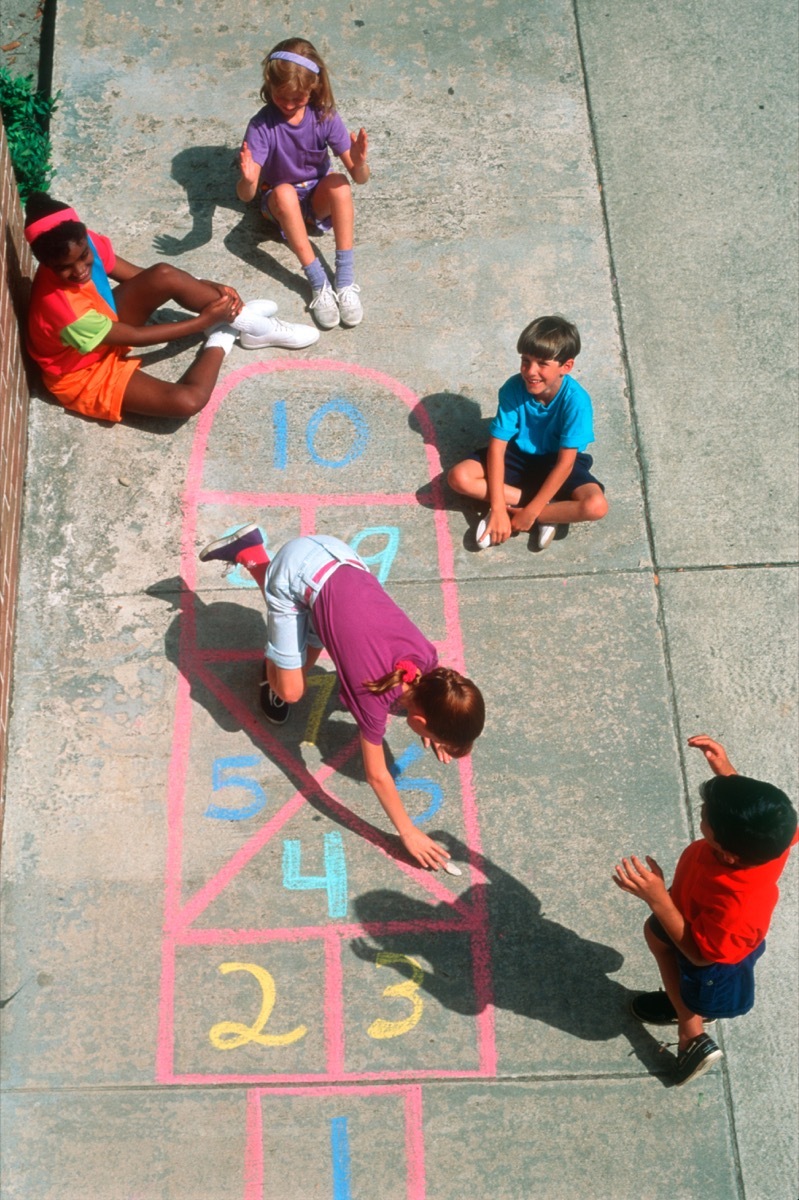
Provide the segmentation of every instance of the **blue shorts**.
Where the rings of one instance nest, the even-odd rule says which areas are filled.
[[[509,441],[506,446],[504,483],[510,486],[519,488],[521,492],[520,505],[524,506],[530,502],[554,467],[557,460],[557,453],[532,455],[519,449],[516,441]],[[577,488],[588,483],[595,483],[605,493],[604,485],[592,475],[590,469],[593,464],[592,456],[579,451],[572,472],[551,500],[558,501],[570,499]],[[475,451],[470,457],[480,462],[487,470],[487,448]]]
[[[368,571],[368,567],[354,551],[338,538],[323,534],[292,539],[281,548],[272,560],[267,571],[265,593],[267,608],[267,639],[266,656],[281,669],[299,669],[305,664],[308,645],[318,649],[323,646],[313,626],[312,613],[313,603],[321,587],[340,565],[347,564]]]
[[[332,216],[317,217],[313,210],[312,197],[321,179],[317,178],[306,182],[292,184],[299,199],[301,213],[306,224],[321,232],[329,232],[332,228]],[[280,228],[279,223],[270,210],[268,204],[268,197],[275,188],[262,184],[260,195],[260,208],[263,216]],[[285,241],[285,235],[281,227],[281,234]]]
[[[754,965],[767,948],[765,940],[740,962],[734,964],[722,963],[712,963],[705,966],[695,966],[678,950],[653,913],[648,919],[647,926],[660,941],[674,948],[680,970],[680,993],[683,1003],[693,1012],[703,1017],[716,1019],[740,1016],[750,1011],[754,1004],[755,994]]]

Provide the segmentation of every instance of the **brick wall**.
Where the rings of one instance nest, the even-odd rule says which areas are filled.
[[[7,736],[13,655],[14,618],[17,587],[20,528],[27,439],[29,387],[21,346],[20,323],[28,297],[32,272],[31,258],[22,234],[23,217],[9,157],[5,133],[0,120],[0,829],[2,822]]]

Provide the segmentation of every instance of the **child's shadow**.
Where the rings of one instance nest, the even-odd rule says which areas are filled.
[[[224,237],[224,245],[231,253],[246,263],[255,267],[287,289],[307,298],[308,286],[304,276],[283,266],[277,258],[262,249],[261,242],[282,243],[279,229],[263,218],[255,205],[242,202],[236,196],[235,183],[238,166],[238,147],[222,146],[194,146],[180,151],[172,160],[172,178],[185,189],[192,228],[180,238],[165,232],[154,237],[154,247],[163,256],[176,257],[210,242],[213,236],[213,218],[217,208],[227,209],[240,215],[239,223]]]
[[[663,1077],[664,1086],[671,1086],[672,1055],[629,1012],[630,991],[609,977],[623,966],[623,956],[612,947],[588,940],[544,916],[540,900],[517,879],[490,860],[478,855],[477,867],[485,874],[488,883],[473,885],[460,896],[467,905],[483,905],[488,917],[494,1006],[539,1021],[585,1041],[607,1041],[624,1035],[632,1052],[649,1072]],[[442,1005],[461,1014],[474,1015],[484,1009],[487,998],[476,996],[471,979],[471,962],[462,949],[463,935],[420,931],[413,934],[413,945],[433,968],[425,971],[422,988]],[[390,920],[425,923],[452,919],[452,910],[445,904],[434,905],[400,893],[384,890],[362,893],[351,902],[360,924],[372,927],[371,942],[380,942],[379,948],[360,938],[350,943],[354,955],[373,962],[378,948],[401,953],[408,945],[408,934],[381,936],[373,932],[378,923]],[[469,855],[466,846],[442,831],[430,835],[448,848],[455,861],[465,862]],[[405,978],[401,964],[393,967]]]
[[[453,492],[445,480],[451,467],[470,455],[475,448],[488,444],[491,419],[483,417],[480,407],[475,400],[457,394],[445,392],[424,396],[409,414],[408,423],[411,430],[422,437],[423,443],[435,446],[441,460],[442,470],[434,479],[420,486],[415,493],[419,505],[436,510],[442,509],[463,512],[469,519],[464,535],[464,547],[475,550],[473,532],[479,520],[479,506],[467,498]]]

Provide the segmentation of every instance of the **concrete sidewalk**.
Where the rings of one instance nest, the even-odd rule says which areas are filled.
[[[64,95],[54,134],[58,196],[68,200],[132,262],[170,261],[278,302],[284,319],[304,320],[305,286],[290,252],[235,201],[232,159],[258,95],[262,54],[281,37],[306,33],[326,58],[344,122],[369,129],[373,182],[356,192],[356,263],[367,315],[358,330],[326,333],[310,353],[232,351],[213,402],[199,419],[170,429],[141,420],[106,429],[34,401],[4,850],[2,1192],[9,1200],[365,1200],[691,1199],[794,1200],[797,1193],[797,862],[787,869],[751,1015],[721,1025],[722,1065],[684,1090],[669,1087],[670,1053],[626,1014],[630,992],[657,982],[640,930],[646,910],[611,885],[611,867],[626,852],[654,853],[668,874],[696,827],[697,786],[708,772],[685,738],[703,730],[723,740],[735,765],[797,794],[795,247],[796,5],[701,4],[431,3],[267,9],[246,0],[59,3],[54,80]],[[351,540],[425,632],[485,689],[489,723],[472,759],[445,767],[421,756],[404,722],[390,724],[388,742],[411,812],[449,844],[464,876],[432,879],[397,861],[324,659],[304,706],[277,732],[258,718],[257,687],[264,621],[257,593],[195,557],[217,531],[257,518],[273,546],[309,528]],[[516,369],[515,341],[526,320],[548,310],[567,313],[584,336],[575,374],[594,397],[596,469],[612,502],[608,519],[532,554],[524,537],[483,555],[472,551],[474,518],[443,490],[440,473],[484,438],[499,384]],[[195,349],[148,354],[153,371],[175,379]]]

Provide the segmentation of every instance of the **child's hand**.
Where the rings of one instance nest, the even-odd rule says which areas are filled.
[[[253,186],[257,186],[260,176],[260,165],[256,163],[252,156],[250,149],[245,141],[242,146],[239,156],[239,165],[242,177]]]
[[[502,544],[512,535],[512,525],[508,513],[504,508],[496,511],[492,509],[487,517],[485,535],[489,536],[492,545]]]
[[[446,850],[435,842],[427,835],[415,828],[401,835],[401,840],[408,853],[420,863],[423,867],[436,870],[451,857]]]
[[[433,748],[437,758],[443,763],[449,763],[451,760],[451,756],[445,751],[441,745],[436,743],[429,737],[422,737],[422,742],[425,749]]]
[[[528,509],[521,507],[513,506],[509,506],[508,511],[510,515],[510,524],[514,532],[527,532],[532,528],[535,523],[536,517],[531,515]]]
[[[629,859],[622,859],[622,866],[616,865],[613,881],[620,889],[638,897],[650,905],[668,895],[662,870],[653,858],[646,856],[647,867],[634,855]]]
[[[366,163],[368,148],[368,138],[365,129],[361,127],[358,134],[350,133],[350,140],[351,142],[350,151],[353,168],[357,168]]]
[[[737,773],[731,763],[723,746],[706,735],[693,735],[688,740],[688,745],[701,750],[705,756],[709,765],[715,774],[725,776],[732,775]]]
[[[220,296],[202,309],[197,318],[197,329],[205,329],[216,324],[229,322],[234,319],[241,307],[241,301],[225,294]]]

